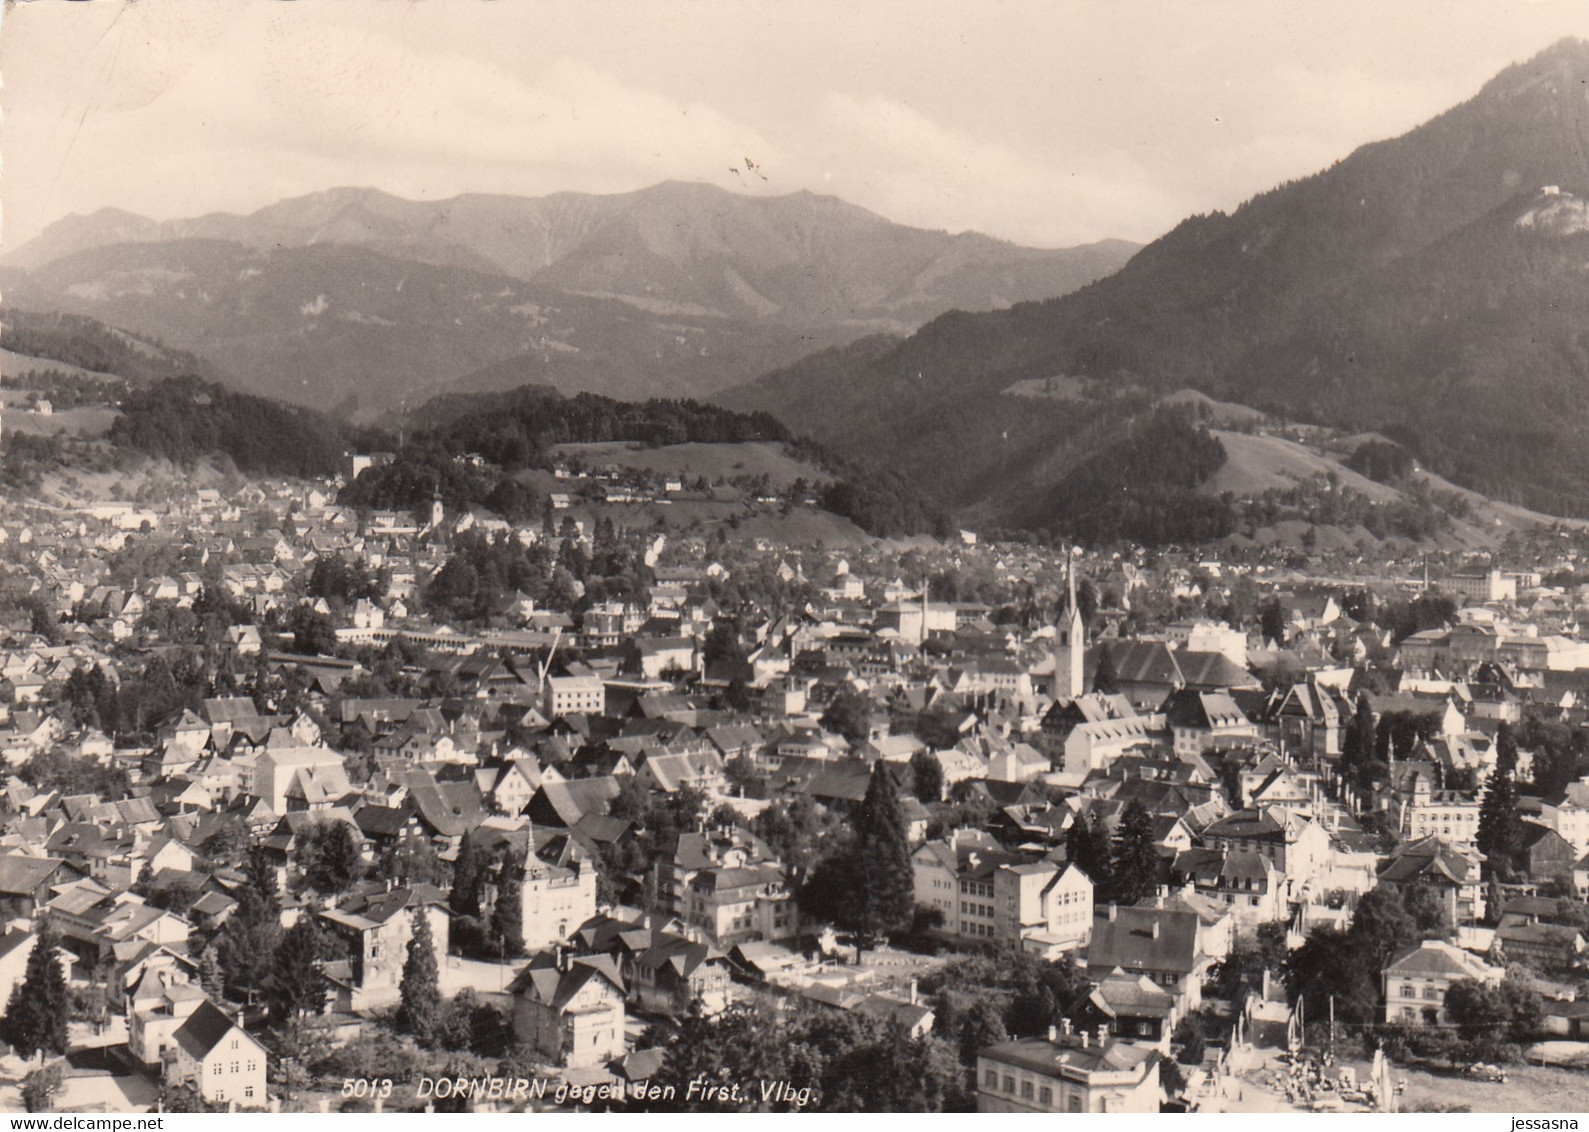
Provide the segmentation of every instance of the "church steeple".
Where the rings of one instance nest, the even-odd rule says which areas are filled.
[[[1076,593],[1074,548],[1067,548],[1066,560],[1068,612],[1064,621],[1056,627],[1056,640],[1052,697],[1057,702],[1068,702],[1083,694],[1084,686],[1085,626],[1080,613]]]

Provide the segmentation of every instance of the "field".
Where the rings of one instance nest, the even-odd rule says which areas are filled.
[[[1459,1075],[1445,1076],[1412,1069],[1398,1069],[1397,1078],[1405,1077],[1407,1084],[1400,1106],[1402,1111],[1412,1111],[1422,1107],[1427,1110],[1439,1106],[1467,1106],[1474,1112],[1509,1113],[1589,1113],[1589,1074],[1566,1069],[1529,1066],[1508,1066],[1506,1083],[1488,1083]]]
[[[1395,489],[1375,482],[1347,468],[1335,459],[1321,455],[1291,440],[1273,436],[1214,430],[1213,434],[1224,445],[1228,458],[1225,465],[1199,489],[1200,493],[1216,497],[1227,491],[1239,497],[1258,495],[1271,488],[1288,488],[1318,475],[1334,472],[1341,484],[1380,502],[1395,502],[1400,496]]]
[[[55,412],[47,417],[11,408],[14,390],[0,396],[0,430],[35,435],[47,436],[63,434],[74,435],[100,436],[107,432],[119,414],[119,410],[105,406],[86,406]]]
[[[573,508],[574,515],[609,518],[618,528],[639,529],[658,527],[669,532],[711,536],[721,528],[732,542],[763,538],[790,546],[856,547],[871,542],[871,537],[849,520],[825,511],[797,506],[784,515],[779,507],[757,508],[747,514],[745,504],[683,501],[677,503],[577,505]]]
[[[626,468],[641,468],[665,475],[678,475],[690,478],[704,476],[708,479],[767,476],[774,487],[785,487],[802,478],[813,484],[826,484],[831,477],[812,466],[791,457],[780,442],[751,442],[736,444],[709,444],[693,443],[650,448],[625,441],[558,445],[553,451],[564,458],[577,457],[590,468],[608,464]]]
[[[13,376],[36,371],[56,371],[75,376],[97,378],[109,381],[120,380],[110,375],[88,370],[68,363],[18,353],[0,347],[0,385]]]

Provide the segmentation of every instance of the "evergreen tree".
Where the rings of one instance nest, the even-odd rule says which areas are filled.
[[[924,748],[912,755],[909,765],[911,771],[915,796],[924,804],[941,802],[944,783],[944,776],[942,767],[936,755],[930,750]]]
[[[25,967],[24,978],[14,989],[4,1015],[0,1020],[0,1036],[23,1057],[30,1057],[34,1052],[60,1054],[66,1051],[68,1042],[69,998],[65,978],[57,952],[60,937],[46,919],[39,928]]]
[[[490,929],[499,957],[516,957],[522,955],[524,949],[522,899],[523,870],[517,868],[510,859],[504,859],[498,873],[496,903],[492,913]]]
[[[1084,813],[1077,816],[1067,833],[1067,860],[1082,870],[1101,892],[1109,887],[1111,880],[1112,845],[1107,829],[1097,814],[1090,822]]]
[[[1260,627],[1262,638],[1278,647],[1283,647],[1286,642],[1287,613],[1278,600],[1272,599],[1265,603],[1260,612]]]
[[[363,873],[362,854],[358,839],[347,821],[327,820],[316,823],[303,833],[298,851],[298,864],[307,884],[318,893],[335,894],[346,891]]]
[[[1372,780],[1371,768],[1373,764],[1377,737],[1377,730],[1373,710],[1366,693],[1359,693],[1354,715],[1342,740],[1341,764],[1343,773],[1360,787],[1366,787]]]
[[[1495,773],[1510,776],[1515,775],[1519,754],[1516,738],[1510,723],[1504,721],[1499,724],[1495,738],[1497,758]]]
[[[896,785],[883,759],[874,764],[868,789],[863,801],[854,849],[854,893],[849,925],[856,933],[861,948],[883,934],[909,926],[914,912],[914,876],[907,833]]]
[[[248,853],[245,872],[248,884],[268,901],[273,902],[278,894],[277,869],[268,857],[264,846],[254,846]]]
[[[433,1038],[441,1010],[438,967],[436,962],[433,937],[426,916],[417,908],[413,914],[413,925],[400,984],[401,1003],[398,1022],[415,1035],[421,1043],[428,1045]]]
[[[201,952],[199,965],[200,983],[206,995],[213,1001],[218,1004],[224,1000],[224,978],[217,943],[212,943]]]
[[[283,936],[275,951],[264,989],[273,1021],[279,1026],[294,1025],[304,1014],[318,1014],[324,1009],[326,985],[321,966],[325,944],[312,916],[304,915]]]
[[[1108,648],[1101,648],[1099,652],[1097,665],[1095,670],[1092,691],[1101,694],[1113,695],[1118,693],[1118,673],[1112,650]]]
[[[904,820],[895,784],[885,762],[877,761],[852,835],[817,863],[800,894],[802,908],[852,933],[858,949],[863,951],[886,933],[910,926],[914,913],[914,878]]]
[[[1159,859],[1156,851],[1152,817],[1139,800],[1133,799],[1127,805],[1121,816],[1112,849],[1110,900],[1115,903],[1133,905],[1153,892],[1157,886]]]
[[[1518,855],[1522,849],[1524,832],[1517,808],[1517,789],[1511,773],[1502,773],[1498,768],[1488,778],[1481,807],[1476,845],[1485,858],[1485,874],[1505,882],[1511,878]]]
[[[463,837],[453,868],[453,879],[449,902],[452,912],[459,916],[478,917],[480,913],[480,891],[482,876],[482,863],[473,838],[467,834]]]
[[[239,890],[239,906],[226,921],[217,944],[220,963],[226,987],[230,994],[240,1001],[251,1003],[264,988],[282,933],[278,908],[251,885]]]

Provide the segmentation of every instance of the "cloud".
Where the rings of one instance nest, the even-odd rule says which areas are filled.
[[[106,68],[99,84],[78,94],[80,123],[66,135],[58,125],[70,110],[51,115],[24,101],[8,117],[8,134],[26,155],[8,196],[21,198],[20,186],[52,185],[48,199],[16,200],[27,221],[111,204],[158,217],[255,208],[280,198],[342,184],[373,184],[404,196],[443,197],[465,192],[624,191],[668,178],[733,183],[727,167],[751,153],[763,164],[782,164],[781,152],[762,133],[699,101],[678,100],[628,84],[589,63],[565,58],[520,74],[454,53],[417,54],[395,39],[357,29],[328,26],[309,44],[290,29],[268,32],[252,51],[256,66],[240,65],[233,36],[192,43],[179,56]],[[287,49],[308,46],[307,59]]]
[[[823,100],[813,159],[837,194],[907,224],[998,233],[1017,240],[1046,245],[1067,245],[1096,239],[1101,231],[1146,238],[1158,234],[1181,217],[1181,201],[1159,188],[1137,163],[1119,151],[1083,154],[1056,150],[1024,150],[975,137],[942,125],[900,101],[832,93]]]

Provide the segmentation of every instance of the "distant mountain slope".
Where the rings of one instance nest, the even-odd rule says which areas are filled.
[[[733,408],[763,410],[831,445],[872,451],[935,490],[950,505],[1007,514],[1032,483],[1053,481],[1106,442],[1141,399],[1189,386],[1215,398],[1352,429],[1377,429],[1408,444],[1433,472],[1507,500],[1558,513],[1589,514],[1589,285],[1589,231],[1582,192],[1589,182],[1589,43],[1568,40],[1494,78],[1476,97],[1396,140],[1369,144],[1326,171],[1262,194],[1232,214],[1194,217],[1143,250],[1120,272],[1065,297],[984,314],[945,314],[902,341],[869,340],[817,355],[719,397]],[[1086,380],[1090,401],[1000,396],[1015,383],[1057,376]]]
[[[810,348],[809,334],[748,320],[653,315],[613,300],[582,297],[499,275],[397,259],[365,248],[324,243],[257,253],[239,243],[213,239],[186,239],[78,252],[14,279],[6,288],[7,301],[29,308],[76,311],[119,326],[131,327],[204,356],[215,371],[253,391],[326,408],[353,405],[375,411],[422,401],[437,390],[484,369],[485,376],[465,383],[472,388],[504,388],[530,382],[633,398],[718,388],[772,361],[792,361]]]
[[[170,347],[154,339],[129,332],[88,317],[20,310],[8,302],[0,330],[0,339],[13,364],[27,369],[52,368],[52,362],[65,370],[120,377],[137,383],[186,374],[203,374],[210,368],[205,361],[190,353]],[[0,380],[11,373],[0,373]]]
[[[1118,269],[1137,248],[1120,240],[1061,250],[1027,249],[974,234],[953,235],[905,227],[833,198],[804,193],[759,199],[697,184],[667,183],[619,196],[557,194],[542,198],[468,195],[441,202],[411,202],[369,189],[340,189],[284,201],[244,217],[225,213],[159,223],[116,209],[66,218],[5,258],[2,275],[8,293],[38,308],[73,311],[159,334],[211,358],[222,370],[281,395],[320,404],[357,393],[365,407],[384,408],[456,381],[466,389],[501,389],[533,381],[627,397],[708,393],[873,331],[905,333],[950,308],[985,310],[1065,293]],[[430,304],[394,299],[395,289],[424,284]],[[528,305],[532,315],[503,320],[502,310]],[[330,307],[313,311],[322,291]]]
[[[564,193],[538,198],[470,194],[439,202],[411,202],[371,189],[337,189],[280,202],[243,217],[226,213],[158,223],[115,208],[65,218],[5,258],[6,268],[35,270],[68,256],[122,244],[211,238],[242,244],[256,251],[330,244],[361,247],[395,258],[494,273],[570,291],[620,297],[653,312],[769,317],[790,325],[844,323],[908,329],[949,308],[982,309],[1065,293],[1119,268],[1137,246],[1115,239],[1074,249],[1032,250],[971,233],[956,235],[905,227],[832,197],[803,192],[779,197],[744,196],[702,184],[667,182],[632,193],[604,196]]]

